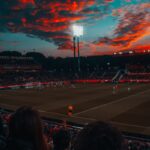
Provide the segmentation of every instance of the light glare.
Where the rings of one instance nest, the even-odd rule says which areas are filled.
[[[83,34],[83,26],[75,25],[73,25],[72,29],[73,27],[73,35],[76,36],[82,36]]]

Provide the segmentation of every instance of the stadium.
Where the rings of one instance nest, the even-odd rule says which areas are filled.
[[[37,62],[38,58],[34,57],[20,56],[1,56],[1,83],[0,102],[1,112],[5,117],[20,106],[23,105],[28,105],[32,106],[38,110],[43,118],[51,122],[56,125],[59,124],[62,126],[61,122],[66,121],[68,125],[72,125],[76,129],[81,128],[86,124],[100,120],[109,122],[117,127],[128,137],[147,141],[150,134],[149,125],[149,107],[150,103],[149,101],[150,97],[149,93],[150,85],[150,79],[149,64],[147,64],[150,56],[149,54],[136,54],[128,56],[124,55],[120,56],[109,56],[111,66],[106,64],[100,64],[105,66],[103,70],[99,69],[95,70],[95,66],[91,66],[91,72],[84,70],[78,75],[70,77],[69,70],[65,70],[62,74],[58,74],[60,67],[56,66],[57,70],[55,72],[46,70],[42,65]],[[136,57],[140,57],[142,64],[136,64],[136,62],[130,62],[130,60],[136,60]],[[4,52],[0,55],[16,55],[14,51],[13,53],[8,52]],[[101,56],[95,59],[109,59],[105,56]],[[121,63],[122,59],[128,59],[128,66],[124,61]],[[89,57],[87,61],[90,64],[92,57]],[[60,64],[65,63],[66,59],[62,59]],[[81,66],[81,70],[85,68],[85,66]],[[37,53],[30,53],[34,56]],[[113,61],[116,61],[118,59],[116,65]],[[83,65],[82,58],[80,63]],[[69,58],[73,61],[74,58]],[[116,66],[117,63],[121,65]],[[69,106],[71,106],[71,111],[69,107]],[[145,70],[144,72],[140,70]]]
[[[0,34],[0,73],[0,149],[5,150],[30,150],[79,150],[90,149],[97,150],[101,149],[106,150],[150,150],[150,62],[150,47],[148,43],[150,39],[149,24],[150,17],[149,12],[150,5],[147,1],[139,2],[128,1],[116,3],[116,1],[105,1],[101,2],[93,0],[85,1],[81,2],[77,0],[53,1],[45,0],[41,1],[35,0],[15,0],[14,3],[4,2],[0,8],[1,23]],[[116,28],[106,28],[107,24],[103,24],[104,19],[97,16],[101,15]],[[9,8],[12,16],[8,17],[6,12]],[[97,35],[97,28],[103,35]],[[131,21],[136,18],[138,21]],[[103,33],[103,29],[107,34]]]

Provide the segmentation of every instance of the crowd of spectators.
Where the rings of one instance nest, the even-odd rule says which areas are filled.
[[[31,65],[29,66],[37,65],[37,64],[32,57],[12,57],[4,56],[0,56],[0,65],[3,66],[1,65],[6,66],[28,66]]]
[[[44,82],[48,81],[47,82],[51,80],[52,79],[50,74],[48,73],[50,72],[35,71],[37,72],[9,72],[1,74],[0,75],[0,85],[6,85],[21,84],[29,83],[34,82]]]
[[[71,125],[67,125],[66,122],[60,123],[48,120],[42,120],[37,110],[33,108],[27,106],[23,106],[19,108],[14,112],[9,112],[1,108],[0,119],[0,150],[150,150],[150,139],[141,140],[133,139],[128,138],[124,135],[115,127],[108,123],[99,121],[91,123],[82,127],[75,126]]]
[[[150,80],[150,73],[128,73],[124,75],[123,78],[123,79],[127,80],[131,79],[129,80]]]
[[[127,68],[127,72],[124,74],[122,79],[125,80],[138,80],[136,81],[145,80],[149,80],[150,82],[150,66],[149,65],[145,66],[131,65],[133,66],[128,66]]]
[[[81,77],[77,75],[74,78],[70,79],[64,77],[66,76],[61,76],[57,77],[51,73],[47,71],[38,71],[34,72],[9,72],[1,74],[0,72],[0,86],[9,85],[22,84],[36,82],[42,82],[59,81],[73,81],[78,79],[87,80],[87,79],[90,80],[96,79],[103,80],[111,80],[115,74],[117,72],[105,72],[101,74],[101,76],[96,75],[98,74],[92,74],[91,72],[91,75],[87,77],[81,78]]]
[[[35,71],[31,72],[33,71],[29,72],[12,72],[0,73],[0,86],[14,85],[18,85],[35,82],[40,82],[63,81],[74,82],[77,80],[84,80],[82,81],[91,80],[95,80],[104,81],[108,80],[109,82],[113,82],[113,79],[115,79],[115,81],[124,81],[128,82],[132,81],[132,80],[137,82],[148,81],[150,82],[150,72],[148,73],[140,73],[142,72],[136,73],[129,73],[131,72],[121,74],[121,72],[117,77],[117,71],[115,72],[110,72],[108,71],[101,73],[100,77],[99,75],[95,73],[91,73],[91,75],[84,78],[79,77],[81,76],[75,75],[77,76],[71,79],[65,78],[66,77],[59,75],[61,76],[57,77],[50,72],[48,71]],[[115,77],[117,78],[114,78]]]

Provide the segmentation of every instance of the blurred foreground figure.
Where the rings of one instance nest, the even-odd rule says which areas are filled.
[[[123,139],[121,134],[117,129],[113,127],[109,124],[104,122],[99,122],[92,123],[86,126],[85,127],[83,130],[81,130],[76,139],[74,145],[74,150],[122,150],[123,148]]]
[[[53,138],[54,150],[68,150],[70,146],[70,141],[71,139],[69,131],[64,129],[62,129],[58,130],[58,131],[54,133]]]
[[[47,146],[45,140],[44,142],[44,137],[42,131],[42,126],[40,117],[38,112],[30,107],[24,106],[20,108],[12,115],[11,119],[10,117],[9,128],[9,133],[6,150],[47,150]]]
[[[4,150],[5,146],[6,148],[6,142],[5,135],[4,131],[5,133],[4,128],[3,121],[1,117],[0,118],[0,150]]]

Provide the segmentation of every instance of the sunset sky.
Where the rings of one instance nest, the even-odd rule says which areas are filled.
[[[150,49],[150,0],[0,0],[0,51],[9,50],[16,50],[25,53],[29,51],[35,51],[40,52],[47,56],[64,57],[73,56],[73,50],[72,52],[73,42],[72,25],[75,24],[84,25],[84,35],[80,39],[80,47],[82,56],[96,55],[111,54],[118,51],[133,50],[140,51],[144,49]]]

